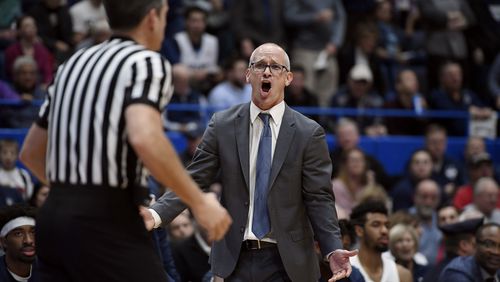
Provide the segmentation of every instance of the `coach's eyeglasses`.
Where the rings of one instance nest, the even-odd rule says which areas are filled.
[[[498,249],[500,250],[500,243],[497,243],[491,240],[485,239],[487,240],[477,240],[477,243],[481,245],[487,249],[493,250]]]
[[[256,73],[263,73],[269,67],[271,74],[276,75],[277,75],[283,72],[283,70],[289,71],[287,70],[289,69],[285,66],[280,64],[275,63],[271,64],[267,64],[262,62],[258,62],[256,63],[251,63],[250,66],[252,70]]]

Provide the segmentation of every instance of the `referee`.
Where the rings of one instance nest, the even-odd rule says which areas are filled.
[[[51,193],[38,215],[36,240],[42,281],[166,281],[166,277],[140,214],[140,204],[144,204],[147,169],[158,180],[178,194],[192,210],[197,220],[209,233],[210,239],[219,240],[224,234],[232,220],[213,195],[203,193],[186,173],[170,142],[165,137],[161,123],[160,112],[172,93],[170,64],[154,51],[160,49],[166,23],[167,4],[165,0],[103,0],[113,35],[111,39],[99,45],[77,52],[58,69],[54,82],[48,89],[48,96],[40,111],[39,118],[28,133],[20,157],[29,169],[42,181],[50,185]]]

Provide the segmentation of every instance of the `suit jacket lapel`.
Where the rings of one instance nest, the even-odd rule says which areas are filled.
[[[242,171],[243,173],[246,186],[245,188],[248,189],[249,185],[249,133],[250,115],[249,104],[245,104],[248,105],[241,108],[243,109],[239,112],[234,124],[235,128],[236,137],[238,154]]]
[[[285,106],[285,110],[283,118],[275,148],[271,170],[269,185],[269,191],[271,190],[278,174],[285,160],[290,147],[291,142],[295,133],[295,122],[292,110],[287,106]]]

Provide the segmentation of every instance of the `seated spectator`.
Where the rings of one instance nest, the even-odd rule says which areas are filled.
[[[69,9],[72,20],[73,26],[73,40],[74,44],[78,44],[82,41],[89,37],[91,33],[91,24],[101,21],[106,21],[106,14],[102,0],[83,0],[70,7],[70,11]]]
[[[352,208],[359,203],[359,196],[363,190],[369,187],[375,186],[374,172],[368,170],[368,166],[363,152],[359,149],[354,148],[347,151],[342,155],[340,162],[340,168],[338,176],[332,180],[332,187],[335,197],[335,202],[338,218],[349,218]]]
[[[489,177],[485,177],[480,179],[474,184],[474,189],[473,202],[465,207],[464,210],[460,216],[461,221],[462,220],[474,218],[484,218],[486,223],[489,222],[494,222],[500,224],[500,208],[497,208],[497,204],[500,200],[500,193],[498,185],[494,179]]]
[[[191,218],[189,210],[185,210],[172,220],[168,225],[168,229],[169,237],[172,242],[180,241],[188,238],[193,235],[194,231],[194,227]]]
[[[453,199],[453,204],[458,210],[462,211],[465,207],[467,205],[473,202],[473,188],[478,180],[483,177],[493,177],[494,173],[493,168],[493,163],[491,158],[488,153],[481,153],[477,155],[472,157],[468,163],[469,182],[462,186],[458,188]],[[497,207],[500,208],[500,197],[497,203]]]
[[[420,239],[419,251],[427,258],[429,264],[434,265],[436,262],[439,246],[442,236],[442,234],[438,228],[438,223],[436,211],[440,201],[440,189],[437,183],[434,180],[426,179],[419,182],[416,186],[414,198],[414,206],[409,209],[409,213],[416,215],[419,219],[422,232]]]
[[[216,109],[214,110],[220,110],[228,108],[232,106],[244,103],[249,102],[251,98],[251,86],[246,81],[247,64],[245,59],[240,58],[231,58],[226,62],[225,71],[226,79],[215,86],[211,91],[208,97],[208,104]]]
[[[427,150],[419,149],[412,154],[409,161],[406,174],[392,187],[390,194],[393,200],[394,205],[393,208],[395,212],[402,209],[409,209],[413,205],[413,201],[415,188],[418,182],[425,179],[432,178],[432,159],[430,154]]]
[[[476,233],[477,250],[473,256],[458,257],[453,260],[445,267],[440,276],[439,281],[440,282],[473,281],[499,281],[500,277],[500,261],[498,251],[500,248],[500,225],[496,223],[488,223],[480,227]]]
[[[442,66],[439,75],[440,87],[432,91],[429,100],[430,105],[433,109],[440,110],[449,110],[468,111],[472,119],[482,119],[489,118],[493,113],[491,108],[485,106],[485,105],[472,91],[468,90],[463,87],[463,78],[462,69],[460,65],[456,63],[448,62]],[[453,136],[467,136],[468,120],[460,118],[458,119],[448,119],[442,122],[447,128],[449,134]]]
[[[285,88],[285,101],[289,106],[296,107],[319,107],[318,98],[317,100],[316,94],[313,94],[310,89],[307,88],[305,84],[305,79],[306,74],[303,67],[298,65],[292,65],[291,70],[293,73],[293,79],[289,86]],[[308,116],[318,121],[318,117],[315,115],[305,114]]]
[[[383,99],[372,90],[373,76],[369,68],[363,64],[357,64],[350,71],[347,87],[342,89],[332,98],[331,105],[333,107],[338,107],[362,109],[374,109],[381,108],[383,104]],[[363,116],[355,117],[362,130],[366,135],[374,136],[385,135],[387,132],[386,126],[381,123],[381,119]]]
[[[204,96],[196,90],[192,89],[189,83],[190,71],[186,66],[180,64],[173,66],[173,79],[174,91],[170,103],[173,104],[183,104],[201,107],[202,106],[206,106],[207,102]],[[198,129],[201,125],[203,114],[203,109],[196,110],[178,111],[169,110],[167,105],[167,107],[163,113],[164,123],[164,127],[168,130],[179,131],[184,132]]]
[[[483,219],[473,219],[440,226],[440,229],[444,235],[443,241],[445,250],[445,258],[429,270],[425,276],[422,282],[437,282],[442,271],[449,263],[451,261],[457,257],[462,256],[469,256],[475,254],[476,244],[475,235],[476,231],[483,223]]]
[[[200,144],[204,131],[200,128],[199,129],[187,131],[183,133],[186,139],[187,143],[186,149],[185,149],[180,156],[181,160],[185,167],[187,167],[192,161],[193,157],[198,145]]]
[[[219,46],[218,39],[214,36],[206,33],[207,11],[195,5],[186,7],[185,14],[185,30],[175,34],[173,42],[173,49],[171,54],[166,54],[166,56],[173,65],[179,63],[187,66],[190,70],[190,82],[195,89],[205,94],[215,83],[219,78],[219,68],[217,64],[219,55]]]
[[[438,225],[439,227],[457,222],[459,219],[459,215],[457,210],[454,206],[450,205],[446,205],[439,208],[437,213],[438,217]]]
[[[495,59],[495,60],[491,67],[488,79],[489,89],[494,98],[496,110],[500,110],[500,52],[499,52]]]
[[[330,157],[332,161],[332,178],[337,177],[340,166],[340,160],[342,155],[349,150],[356,148],[359,148],[360,138],[359,130],[355,121],[347,118],[341,118],[337,123],[335,128],[336,140],[336,145],[330,153]],[[385,171],[383,166],[377,159],[372,156],[365,154],[369,170],[373,171],[375,174],[375,182],[381,184],[386,190],[391,186],[391,180]]]
[[[50,187],[41,183],[37,183],[34,187],[34,191],[29,201],[30,205],[37,208],[41,208],[45,202],[50,192]]]
[[[430,268],[426,265],[422,265],[415,261],[414,257],[419,247],[419,238],[414,228],[410,226],[401,224],[397,224],[390,229],[389,234],[389,252],[382,254],[391,256],[397,264],[401,265],[406,268],[412,273],[413,281],[420,281]]]
[[[441,126],[436,124],[432,124],[426,129],[425,138],[425,148],[430,152],[433,163],[433,172],[437,181],[443,189],[442,202],[448,201],[456,191],[456,188],[464,184],[465,180],[463,169],[461,165],[453,158],[446,154],[448,143],[447,130]]]
[[[19,144],[14,140],[9,140],[0,140],[0,185],[14,189],[16,189],[23,197],[26,200],[30,198],[33,192],[33,183],[30,175],[27,170],[22,168],[16,167],[16,162],[18,157],[19,149]]]
[[[38,66],[38,70],[41,84],[44,90],[53,79],[54,65],[53,58],[50,52],[42,43],[38,41],[37,28],[34,18],[30,16],[23,16],[17,21],[18,40],[7,48],[5,52],[6,60],[6,65],[5,65],[8,77],[13,81],[14,63],[19,56],[30,56],[34,58]]]
[[[419,83],[415,72],[409,69],[405,69],[398,73],[395,86],[396,96],[394,99],[386,102],[383,108],[392,109],[397,109],[413,111],[417,115],[419,115],[428,108],[427,102],[419,90]],[[385,118],[385,122],[389,135],[423,135],[428,119],[411,116],[413,117],[389,117]]]
[[[0,281],[7,282],[25,281],[30,282],[38,281],[38,271],[36,259],[35,238],[35,211],[32,207],[21,205],[6,207],[0,209],[0,243],[5,253],[0,259]]]
[[[43,43],[55,56],[57,62],[61,63],[71,54],[73,46],[72,35],[73,37],[73,25],[67,4],[62,4],[60,0],[42,0],[37,2],[28,12],[36,21],[39,33]]]

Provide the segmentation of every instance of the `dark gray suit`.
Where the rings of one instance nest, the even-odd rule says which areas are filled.
[[[273,237],[277,240],[279,252],[288,275],[294,281],[317,281],[320,275],[313,245],[313,235],[320,244],[323,255],[342,247],[330,179],[331,171],[331,163],[323,129],[315,122],[286,106],[277,141],[271,170],[268,200],[268,206]],[[191,164],[188,169],[195,181],[205,190],[220,170],[223,187],[221,201],[232,217],[233,223],[224,238],[214,244],[210,260],[213,274],[224,278],[232,273],[238,260],[248,215],[249,203],[249,146],[250,104],[246,103],[215,114],[211,120]],[[160,215],[163,223],[167,223],[186,207],[172,194],[166,194],[152,207]]]

